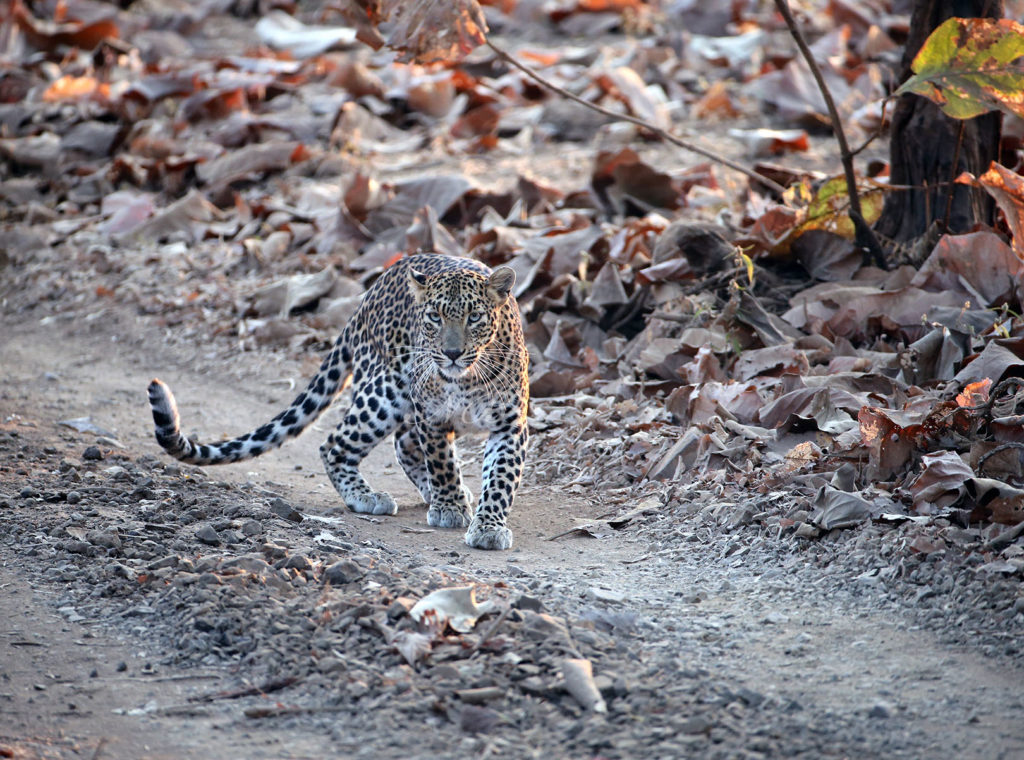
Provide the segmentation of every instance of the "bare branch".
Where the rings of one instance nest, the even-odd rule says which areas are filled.
[[[753,170],[712,151],[684,140],[644,120],[627,114],[617,113],[584,99],[553,83],[528,66],[517,60],[502,48],[489,39],[485,42],[503,61],[520,70],[532,79],[546,88],[562,96],[592,110],[615,119],[632,123],[649,131],[665,141],[726,166],[755,180],[778,194],[785,193],[785,187]]]
[[[787,0],[775,0],[775,5],[785,21],[790,32],[809,67],[826,104],[834,133],[839,144],[850,203],[849,215],[855,227],[857,244],[868,251],[874,264],[882,269],[886,268],[885,256],[876,236],[863,217],[853,164],[853,154],[850,149],[836,106],[819,67],[790,10]]]

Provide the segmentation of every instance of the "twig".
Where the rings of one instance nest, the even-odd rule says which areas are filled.
[[[775,0],[775,5],[782,16],[801,53],[808,65],[826,104],[834,133],[839,144],[850,204],[849,216],[855,227],[857,244],[869,252],[874,264],[882,269],[886,268],[885,255],[872,229],[863,217],[853,164],[853,154],[850,149],[836,106],[819,67],[790,10],[787,0]]]
[[[96,746],[91,757],[91,760],[98,760],[103,750],[108,742],[108,739],[105,737],[101,737],[98,741]]]
[[[958,132],[953,159],[950,181],[950,187],[947,194],[947,201],[943,223],[943,229],[948,230],[949,228],[955,191],[955,179],[958,175],[958,166],[960,159],[960,155],[965,132],[965,120],[961,119],[958,123]]]
[[[990,458],[999,453],[1009,450],[1016,449],[1020,450],[1024,449],[1024,442],[1007,442],[999,445],[978,458],[977,469],[980,474],[984,475],[984,466]]]
[[[249,696],[263,695],[284,689],[302,680],[299,676],[291,676],[272,680],[262,684],[230,691],[225,691],[188,698],[190,702],[209,702],[224,699],[234,699]]]
[[[993,551],[1001,551],[1011,544],[1024,533],[1024,522],[1022,522],[1002,532],[993,538],[984,545],[985,549]]]
[[[721,155],[677,137],[645,120],[626,114],[618,113],[586,100],[544,78],[537,71],[517,60],[502,48],[496,45],[489,38],[486,43],[500,58],[546,88],[585,107],[614,119],[629,122],[646,129],[665,141],[726,166],[751,178],[775,192],[781,194],[787,189],[782,185],[755,171]]]
[[[352,709],[351,705],[322,705],[309,707],[291,707],[287,706],[275,707],[256,707],[246,708],[243,712],[246,718],[257,719],[309,714],[345,712]]]
[[[497,631],[501,625],[511,612],[511,605],[504,607],[498,616],[482,635],[474,648],[479,649],[483,646],[485,642],[491,639]]]

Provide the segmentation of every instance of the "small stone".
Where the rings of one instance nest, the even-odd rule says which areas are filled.
[[[279,559],[285,557],[287,553],[286,547],[270,543],[262,544],[261,549],[266,555],[272,559]]]
[[[35,498],[39,496],[39,492],[35,489],[31,487],[25,487],[19,492],[20,497],[25,498]]]
[[[806,539],[817,538],[820,534],[820,530],[815,526],[806,522],[802,522],[796,527],[795,535],[800,538],[808,538]]]
[[[68,492],[65,497],[66,501],[69,505],[74,505],[79,503],[82,499],[82,495],[77,491],[72,490]]]
[[[472,705],[467,705],[461,710],[459,723],[462,730],[468,733],[490,733],[501,721],[500,714],[489,708]]]
[[[64,549],[70,553],[79,554],[88,554],[92,545],[85,541],[77,540],[69,540],[64,543]]]
[[[123,672],[127,671],[128,667],[126,662],[120,661],[116,667],[116,672]]]
[[[93,545],[111,549],[120,549],[122,545],[122,541],[115,531],[110,531],[94,530],[87,533],[86,538]]]
[[[225,544],[238,544],[243,542],[245,538],[241,532],[233,529],[227,529],[219,533],[220,537]]]
[[[893,706],[889,703],[883,701],[879,701],[871,707],[868,713],[868,717],[874,719],[887,719],[892,716]]]
[[[696,734],[707,733],[715,726],[715,722],[706,716],[702,715],[697,715],[687,718],[678,724],[678,728],[682,733],[691,734]]]
[[[255,520],[248,520],[242,524],[240,530],[243,535],[251,537],[259,535],[263,533],[263,527],[261,523]]]
[[[201,542],[208,545],[215,546],[220,545],[222,539],[210,524],[204,524],[195,531],[196,538]]]
[[[535,612],[542,612],[544,608],[543,602],[538,598],[529,596],[524,594],[519,596],[513,603],[512,606],[516,609],[528,610]]]
[[[279,498],[276,498],[271,501],[269,506],[272,513],[286,520],[297,523],[302,521],[302,515],[291,505]]]
[[[590,587],[587,592],[587,596],[591,599],[609,604],[622,604],[626,598],[623,593],[599,587]]]
[[[300,554],[296,554],[289,557],[284,564],[284,568],[298,570],[302,572],[312,570],[312,564],[308,558]]]
[[[409,597],[400,596],[394,600],[388,608],[387,613],[389,621],[395,621],[407,615],[409,610],[415,605],[416,600]]]
[[[342,585],[356,581],[365,576],[365,571],[357,564],[350,560],[341,560],[329,566],[324,573],[324,582],[334,585]]]
[[[95,446],[88,446],[83,452],[82,459],[86,461],[100,461],[104,459],[103,453],[99,447]]]
[[[244,555],[232,558],[225,561],[223,567],[227,569],[232,568],[237,568],[255,574],[267,574],[270,570],[270,566],[266,561],[259,557],[254,555]]]
[[[328,674],[346,670],[346,663],[339,658],[327,656],[328,657],[321,657],[317,663],[317,668],[320,673]]]
[[[178,566],[179,558],[177,555],[170,555],[151,562],[146,568],[150,570],[157,570],[165,568],[174,567]]]

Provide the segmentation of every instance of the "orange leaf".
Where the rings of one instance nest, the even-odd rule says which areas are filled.
[[[1004,214],[1012,235],[1012,246],[1015,253],[1024,259],[1024,177],[993,161],[988,171],[976,179],[966,171],[955,180],[959,183],[983,187],[995,200]]]
[[[958,406],[963,407],[972,407],[977,406],[986,402],[989,396],[988,392],[992,382],[990,378],[986,378],[976,382],[970,383],[957,395],[956,400]]]

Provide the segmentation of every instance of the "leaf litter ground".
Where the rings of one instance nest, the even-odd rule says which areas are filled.
[[[25,15],[6,75],[3,205],[4,320],[10,327],[5,373],[18,384],[4,396],[6,555],[35,585],[56,591],[65,625],[109,628],[146,645],[133,677],[208,668],[227,688],[195,688],[177,704],[155,699],[125,708],[145,726],[185,715],[257,726],[297,757],[306,751],[292,730],[314,728],[338,749],[382,756],[490,753],[518,756],[555,745],[571,756],[625,757],[684,749],[695,756],[919,755],[928,746],[1011,747],[1020,737],[1002,716],[1015,705],[974,653],[1015,661],[1024,608],[1020,598],[1020,512],[1017,385],[999,382],[1019,368],[1019,261],[993,232],[946,238],[914,264],[887,273],[864,268],[843,238],[840,208],[813,187],[831,144],[804,130],[821,111],[797,65],[782,61],[765,76],[751,76],[768,51],[789,50],[775,23],[753,18],[739,36],[718,27],[690,34],[682,58],[654,19],[635,41],[618,35],[623,15],[575,12],[532,20],[538,41],[522,55],[561,84],[655,122],[724,132],[735,155],[785,156],[807,181],[805,199],[777,199],[564,103],[480,53],[460,68],[397,66],[364,51],[331,52],[345,38],[299,28],[296,57],[268,55],[269,27],[198,6],[190,23],[169,30],[154,10],[114,14],[91,53],[66,54],[98,21],[54,27]],[[146,416],[133,395],[117,390],[128,450],[106,432],[60,430],[40,411],[49,370],[63,419],[81,416],[70,370],[53,360],[31,376],[25,349],[53,333],[116,338],[166,373],[157,343],[189,369],[221,373],[242,354],[261,378],[307,375],[370,279],[396,256],[422,247],[514,266],[531,349],[534,437],[528,483],[601,508],[551,514],[527,551],[553,536],[573,554],[615,556],[615,573],[590,560],[494,563],[463,554],[456,535],[401,534],[342,514],[293,523],[295,493],[244,477],[234,484],[142,454]],[[848,31],[819,37],[819,54],[864,71],[846,71],[843,101],[868,130],[887,46]],[[412,623],[407,609],[432,589],[475,582],[499,609],[469,634]],[[589,713],[563,688],[573,660],[589,660],[608,713]],[[863,699],[804,680],[861,678],[839,663],[882,657]],[[861,615],[888,622],[894,652],[870,651],[839,618]],[[923,645],[916,659],[908,626],[958,643],[968,654]],[[923,717],[937,698],[962,717],[938,735]],[[413,540],[450,544],[447,562],[416,561]],[[215,433],[258,406],[236,402],[236,417],[189,416]],[[4,739],[19,748],[33,737],[32,706],[18,702],[24,732]],[[110,389],[99,383],[89,412],[107,427]],[[604,36],[570,49],[549,44],[564,30]],[[786,133],[762,129],[767,106]],[[893,673],[915,683],[893,692]],[[119,351],[110,368],[134,369]],[[420,725],[438,728],[424,746]],[[33,751],[66,756],[40,741]],[[681,121],[692,107],[705,122]]]

